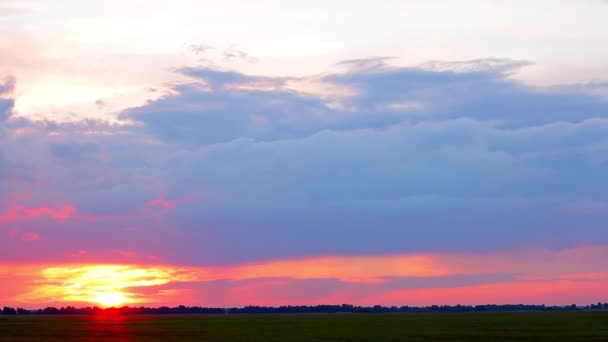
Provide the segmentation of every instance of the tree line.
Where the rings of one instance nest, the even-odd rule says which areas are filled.
[[[0,314],[5,315],[90,315],[113,314],[133,315],[148,314],[287,314],[310,313],[412,313],[439,312],[503,312],[526,311],[560,311],[583,310],[608,310],[608,303],[598,303],[580,307],[573,304],[568,306],[526,305],[522,304],[514,305],[497,305],[493,304],[472,306],[468,305],[435,305],[422,307],[402,306],[356,306],[348,304],[338,305],[292,306],[267,307],[263,306],[247,306],[240,308],[216,308],[193,306],[189,307],[182,305],[175,307],[168,307],[164,306],[155,308],[145,307],[130,307],[126,306],[117,308],[113,307],[109,308],[90,307],[78,308],[71,306],[58,308],[52,307],[35,310],[29,310],[21,308],[4,307]]]

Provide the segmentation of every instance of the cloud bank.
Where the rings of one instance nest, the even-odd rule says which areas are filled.
[[[0,231],[5,263],[47,261],[61,264],[120,263],[195,265],[214,267],[304,258],[500,251],[515,253],[521,248],[545,248],[550,250],[607,244],[608,189],[608,104],[601,82],[538,88],[515,81],[511,76],[528,62],[494,59],[459,62],[436,62],[410,67],[393,66],[386,57],[340,63],[342,71],[306,78],[260,76],[204,67],[184,67],[177,71],[189,79],[158,99],[120,113],[121,125],[93,120],[59,123],[10,117],[12,80],[0,85]],[[404,298],[398,285],[385,294],[376,293],[382,303]],[[22,240],[14,229],[37,237]],[[341,288],[342,278],[326,286]],[[273,273],[269,278],[291,277],[287,274]]]
[[[195,300],[209,306],[231,307],[244,304],[273,305],[324,303],[353,303],[371,305],[380,303],[386,305],[402,304],[417,305],[472,303],[528,303],[549,302],[564,305],[575,299],[593,301],[593,296],[601,296],[601,287],[607,284],[608,278],[602,258],[607,256],[608,248],[598,246],[565,250],[558,252],[541,249],[522,250],[517,256],[509,253],[420,254],[381,256],[323,257],[283,260],[217,267],[200,267],[163,265],[97,264],[63,265],[48,267],[21,265],[0,268],[0,279],[12,272],[18,274],[17,280],[7,287],[8,292],[21,287],[17,300],[31,305],[52,304],[54,300],[72,304],[97,303],[109,294],[119,294],[126,304],[149,303],[172,305]],[[30,277],[36,278],[35,284],[27,283]],[[23,284],[20,277],[27,281]]]

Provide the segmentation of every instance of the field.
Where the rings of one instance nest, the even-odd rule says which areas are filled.
[[[239,341],[461,341],[608,341],[608,312],[524,312],[516,313],[405,314],[343,314],[208,316],[188,316],[182,315],[158,316],[0,316],[0,341],[7,341]]]

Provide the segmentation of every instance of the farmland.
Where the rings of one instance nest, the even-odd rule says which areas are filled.
[[[0,341],[204,341],[508,341],[608,341],[608,311],[579,311],[572,312],[471,313],[379,314],[304,314],[282,315],[132,315],[62,316],[0,316]]]

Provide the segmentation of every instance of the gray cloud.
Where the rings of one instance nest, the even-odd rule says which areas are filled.
[[[55,143],[50,145],[51,152],[54,156],[59,158],[66,159],[83,159],[89,156],[91,156],[99,152],[99,148],[97,145],[90,143],[83,144],[79,143]]]
[[[248,53],[233,46],[223,51],[223,59],[227,61],[244,61],[250,63],[257,63],[258,59]]]
[[[94,250],[100,240],[115,244],[122,250],[128,250],[145,237],[155,251],[176,261],[225,263],[319,254],[365,254],[439,250],[501,248],[532,245],[559,247],[588,241],[607,242],[606,213],[557,210],[581,203],[607,203],[608,141],[608,102],[595,94],[596,86],[584,84],[564,87],[534,88],[512,80],[508,75],[520,62],[490,60],[455,70],[423,67],[393,67],[382,61],[324,76],[324,81],[356,91],[352,95],[318,97],[284,89],[287,79],[245,75],[237,72],[203,68],[181,69],[195,81],[175,87],[175,94],[123,112],[122,117],[137,122],[130,126],[115,126],[95,121],[65,124],[7,120],[2,142],[5,163],[0,162],[0,171],[7,170],[6,162],[31,170],[32,183],[0,181],[4,194],[29,193],[32,202],[45,203],[58,199],[76,205],[84,217],[95,216],[93,221],[65,223],[57,236],[81,242],[79,248]],[[164,208],[158,198],[172,202]],[[27,134],[13,134],[19,128]],[[331,105],[342,100],[343,106]]]
[[[4,82],[0,82],[0,123],[6,119],[11,116],[14,105],[14,100],[10,96],[15,86],[15,78],[11,77],[5,79]]]

